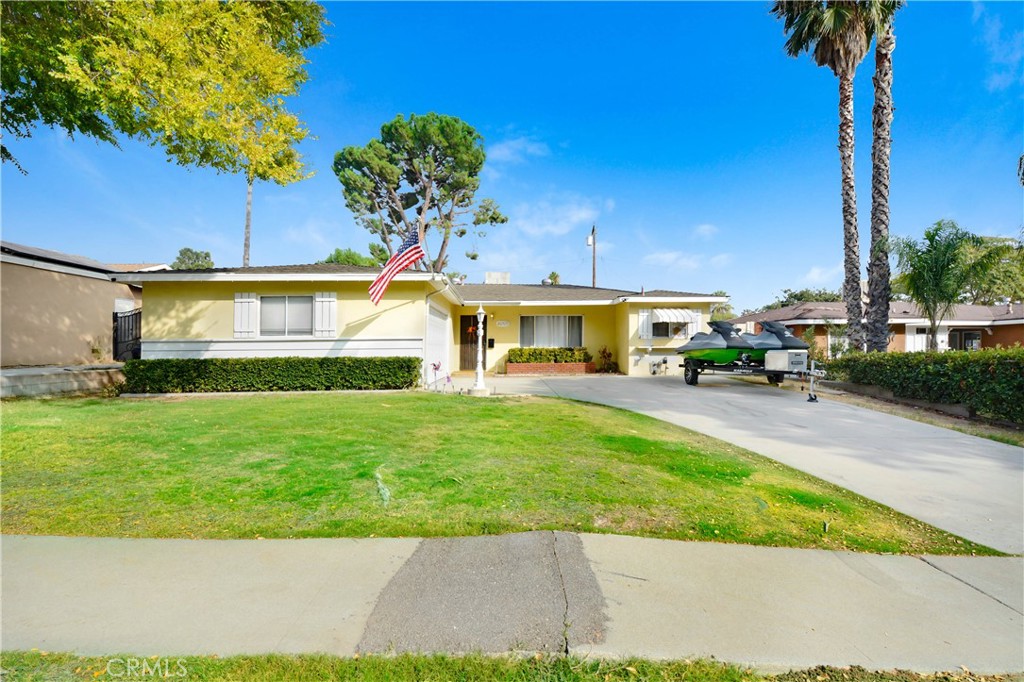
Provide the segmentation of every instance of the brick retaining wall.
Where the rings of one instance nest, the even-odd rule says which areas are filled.
[[[595,362],[587,363],[506,363],[506,371],[507,375],[574,375],[595,373]]]

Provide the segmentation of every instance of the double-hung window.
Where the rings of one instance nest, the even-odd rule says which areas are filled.
[[[537,316],[520,316],[520,347],[583,347],[583,315],[539,315]]]
[[[313,336],[313,296],[261,296],[260,301],[260,336]]]

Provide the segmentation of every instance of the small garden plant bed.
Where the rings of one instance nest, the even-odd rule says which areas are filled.
[[[951,554],[994,553],[833,485],[720,441],[642,415],[606,407],[548,398],[479,399],[424,393],[327,394],[20,401],[5,403],[2,427],[4,458],[2,509],[5,533],[128,537],[225,538],[458,536],[546,529],[630,534],[652,537],[875,552]]]

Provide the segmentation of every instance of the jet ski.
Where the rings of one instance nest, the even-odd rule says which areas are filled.
[[[767,332],[772,334],[777,338],[781,345],[781,349],[788,350],[805,350],[809,349],[809,344],[794,336],[791,330],[780,322],[770,321],[760,322],[763,330],[762,335]]]
[[[762,361],[765,351],[757,349],[747,340],[741,337],[733,326],[727,322],[721,321],[713,321],[708,324],[713,330],[709,333],[697,333],[684,345],[676,349],[677,353],[683,355],[687,358],[704,363],[724,365],[740,361],[742,356],[752,357],[759,352]]]
[[[736,328],[724,321],[709,322],[712,332],[695,334],[688,343],[678,348],[677,353],[702,364],[707,363],[719,365],[726,365],[735,363],[759,365],[764,363],[766,353],[771,350],[805,350],[810,346],[792,335],[792,331],[779,322],[763,322],[761,334],[738,334]]]

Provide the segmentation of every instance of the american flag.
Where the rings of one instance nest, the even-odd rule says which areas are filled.
[[[419,241],[418,231],[414,230],[387,262],[378,276],[369,287],[369,298],[377,306],[393,278],[425,256]]]

